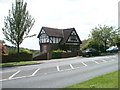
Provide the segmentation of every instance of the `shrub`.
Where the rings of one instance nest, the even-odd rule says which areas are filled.
[[[24,52],[20,52],[19,54],[17,53],[7,55],[3,55],[2,58],[2,62],[4,63],[9,62],[13,62],[26,61],[31,61],[32,59],[32,54],[31,54]]]
[[[35,51],[31,53],[34,55],[40,53],[40,51]]]
[[[55,59],[61,58],[61,53],[63,52],[53,52],[52,54],[52,58]]]
[[[59,50],[55,50],[52,52],[61,52],[65,53],[67,51],[61,50],[57,49]]]
[[[19,52],[23,52],[31,54],[32,52],[28,49],[23,49]]]
[[[61,54],[63,53],[67,53],[65,52],[67,51],[61,50],[57,49],[59,50],[54,50],[52,53],[52,58],[55,59],[61,58]]]

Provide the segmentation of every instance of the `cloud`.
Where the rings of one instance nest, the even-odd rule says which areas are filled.
[[[34,17],[36,21],[30,33],[31,34],[38,34],[42,26],[46,26],[56,28],[66,28],[75,27],[81,39],[81,40],[86,39],[88,38],[88,34],[90,34],[91,29],[100,24],[104,25],[104,24],[117,27],[118,19],[118,1],[120,0],[25,0],[28,4],[27,9],[28,9],[30,14]],[[14,0],[0,0],[0,8],[2,8],[0,11],[1,12],[3,12],[0,15],[0,28],[2,28],[4,24],[4,16],[7,16],[8,14],[8,9],[11,9],[11,2],[14,2]],[[39,49],[38,39],[35,37],[31,38],[29,38],[25,40],[24,41],[21,45],[22,47],[26,47],[35,49]],[[2,39],[4,37],[1,33],[0,35]],[[34,45],[32,44],[33,43],[34,43]],[[32,41],[32,43],[31,42]]]

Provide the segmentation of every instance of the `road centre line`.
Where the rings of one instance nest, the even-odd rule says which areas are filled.
[[[38,69],[34,71],[34,73],[30,76],[34,76],[40,69],[39,67]]]
[[[75,68],[71,65],[73,64],[69,64],[72,70],[73,69]]]
[[[59,66],[57,66],[57,71],[60,71]]]
[[[85,66],[86,66],[88,65],[83,62],[80,62]]]
[[[8,78],[9,79],[13,78],[14,76],[20,72],[20,70],[18,71]]]

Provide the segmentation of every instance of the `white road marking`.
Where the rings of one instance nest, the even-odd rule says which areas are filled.
[[[60,71],[59,66],[57,66],[57,71]]]
[[[38,69],[34,71],[34,73],[30,76],[34,76],[40,69],[39,67]]]
[[[80,62],[85,66],[86,66],[88,65],[83,62]]]
[[[93,61],[97,64],[101,64],[96,61]]]
[[[8,78],[9,79],[13,78],[14,76],[20,72],[20,70],[18,71]]]
[[[108,62],[106,60],[102,60],[104,62]]]
[[[69,64],[72,70],[73,69],[75,68],[70,64]]]
[[[25,78],[29,77],[33,77],[30,75],[29,76],[25,76],[17,77],[9,79],[4,79],[0,80],[1,81],[11,80],[23,78],[27,77]]]

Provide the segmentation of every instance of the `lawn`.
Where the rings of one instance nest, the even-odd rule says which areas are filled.
[[[69,86],[63,89],[70,88],[118,88],[118,71],[111,73],[105,75],[99,76],[84,82],[70,86]],[[119,71],[120,73],[120,70]],[[120,89],[120,86],[119,87]]]
[[[7,67],[16,66],[27,65],[36,64],[40,64],[44,62],[41,61],[23,61],[19,62],[14,62],[4,63],[0,63],[0,67]]]

